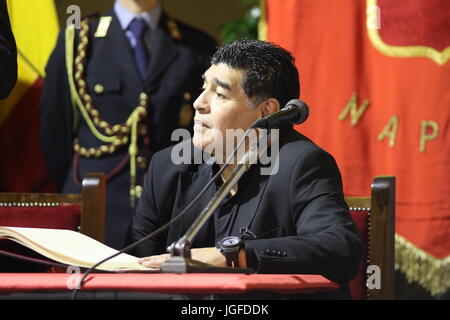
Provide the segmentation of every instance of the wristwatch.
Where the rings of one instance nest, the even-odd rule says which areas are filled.
[[[226,261],[227,265],[234,268],[239,267],[239,252],[241,248],[243,248],[244,244],[241,238],[236,236],[229,236],[219,241],[216,246],[219,251],[226,257]]]

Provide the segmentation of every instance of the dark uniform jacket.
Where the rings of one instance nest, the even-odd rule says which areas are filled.
[[[201,76],[209,65],[210,57],[215,49],[215,43],[209,36],[180,22],[171,19],[163,13],[157,29],[153,34],[148,75],[144,81],[140,77],[129,42],[113,10],[104,15],[112,17],[106,36],[96,36],[100,19],[93,19],[90,23],[83,78],[88,92],[92,98],[92,103],[99,113],[101,119],[112,125],[124,123],[140,102],[140,93],[145,92],[148,96],[147,118],[144,120],[147,133],[139,139],[139,155],[137,163],[137,185],[141,184],[151,153],[171,145],[171,132],[179,127],[192,128],[193,109],[192,104],[198,94],[202,81]],[[114,153],[103,155],[98,158],[74,157],[74,139],[77,138],[80,146],[87,148],[98,148],[105,143],[95,137],[79,110],[73,108],[66,66],[65,37],[64,31],[59,37],[56,48],[52,54],[46,69],[47,76],[41,106],[41,142],[52,177],[61,191],[71,193],[80,191],[79,181],[89,172],[102,172],[107,173],[106,243],[112,247],[119,248],[123,246],[124,236],[131,217],[130,198],[130,169],[128,157],[128,144],[117,149]],[[80,39],[78,34],[75,41],[75,53]]]
[[[15,85],[17,78],[17,54],[15,41],[12,33],[7,10],[6,1],[4,0],[0,0],[0,99],[6,98]]]
[[[261,175],[259,165],[255,165],[239,180],[237,193],[222,204],[202,228],[191,245],[195,248],[202,247],[214,247],[221,237],[232,235],[239,236],[239,230],[244,227],[249,228],[258,239],[245,241],[248,264],[259,272],[267,273],[321,274],[341,284],[339,297],[349,297],[347,282],[355,276],[360,263],[361,251],[361,242],[358,231],[351,218],[344,198],[340,173],[333,157],[302,135],[290,128],[280,132],[279,171],[273,175]],[[150,165],[142,196],[129,230],[129,243],[135,241],[147,235],[179,214],[197,195],[210,179],[213,173],[213,166],[209,164],[188,164],[174,165],[171,160],[172,147],[155,154]],[[138,246],[134,254],[141,256],[147,256],[165,253],[167,246],[180,238],[185,233],[197,216],[207,204],[216,191],[214,183],[206,193],[186,214],[181,220],[170,227],[167,232]]]

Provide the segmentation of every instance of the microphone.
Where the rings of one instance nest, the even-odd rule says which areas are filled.
[[[291,99],[286,105],[286,106],[277,112],[266,116],[259,119],[253,124],[252,128],[268,128],[278,127],[281,125],[289,123],[294,124],[300,124],[304,122],[308,118],[309,114],[309,109],[305,102],[298,99]]]

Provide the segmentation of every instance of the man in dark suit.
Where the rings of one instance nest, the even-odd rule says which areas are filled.
[[[15,40],[11,28],[7,9],[6,0],[0,0],[0,71],[0,99],[3,99],[7,97],[13,88],[17,80],[17,54]]]
[[[360,262],[361,244],[357,229],[350,216],[344,199],[340,172],[332,156],[288,125],[279,128],[279,168],[270,175],[261,174],[262,164],[255,164],[246,172],[232,191],[198,233],[192,244],[191,258],[217,266],[237,266],[250,267],[263,273],[278,273],[321,274],[341,284],[337,297],[349,297],[347,282],[355,276]],[[201,150],[222,150],[214,147],[228,142],[218,141],[219,137],[226,137],[226,129],[247,129],[257,119],[277,111],[291,99],[299,96],[300,90],[297,70],[289,53],[278,46],[257,40],[239,40],[220,48],[213,57],[211,66],[204,74],[203,92],[193,104],[196,110],[193,143],[195,153]],[[135,241],[147,235],[179,214],[197,195],[219,169],[220,165],[194,162],[174,165],[177,146],[158,152],[152,159],[140,202],[129,229],[129,242]],[[143,258],[139,261],[145,266],[158,267],[167,259],[166,248],[183,235],[217,190],[218,186],[213,184],[202,198],[176,223],[164,234],[141,244],[134,253]],[[230,165],[222,174],[223,179],[227,178],[235,165]],[[242,228],[247,228],[255,237],[242,237]],[[181,143],[189,145],[190,140]]]
[[[164,13],[158,0],[117,0],[112,9],[102,16],[83,20],[79,33],[69,27],[60,34],[57,45],[49,61],[46,71],[47,75],[41,106],[41,142],[52,177],[61,191],[65,193],[80,193],[80,180],[89,172],[102,172],[106,174],[107,183],[106,198],[106,244],[119,249],[123,246],[126,230],[140,192],[143,179],[152,153],[172,144],[171,134],[176,128],[191,128],[194,110],[191,103],[201,87],[201,75],[209,65],[210,58],[215,49],[215,42],[204,33],[170,18]]]

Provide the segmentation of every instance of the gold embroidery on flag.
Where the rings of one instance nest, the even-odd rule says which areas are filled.
[[[354,92],[346,106],[339,116],[339,120],[342,121],[346,119],[349,113],[350,113],[351,123],[352,126],[356,126],[362,116],[366,110],[369,104],[369,100],[364,100],[360,107],[358,107],[357,102],[357,94],[355,93]]]
[[[439,51],[431,47],[423,46],[392,46],[384,42],[380,35],[377,27],[375,27],[377,17],[373,16],[376,12],[373,8],[377,7],[377,0],[367,0],[367,26],[368,36],[372,44],[379,52],[385,55],[395,57],[425,57],[430,59],[439,65],[444,65],[450,57],[450,47],[447,47],[441,51]]]
[[[439,131],[439,126],[437,122],[431,120],[425,121],[427,120],[423,120],[421,123],[420,147],[420,152],[425,152],[426,147],[426,143],[429,141],[435,140],[437,138]],[[432,129],[431,133],[427,133],[429,127],[430,128]]]
[[[398,127],[398,117],[393,115],[387,124],[383,129],[382,132],[378,135],[377,140],[379,141],[383,141],[387,136],[389,139],[389,144],[388,142],[389,147],[393,147],[395,146],[396,138]]]

